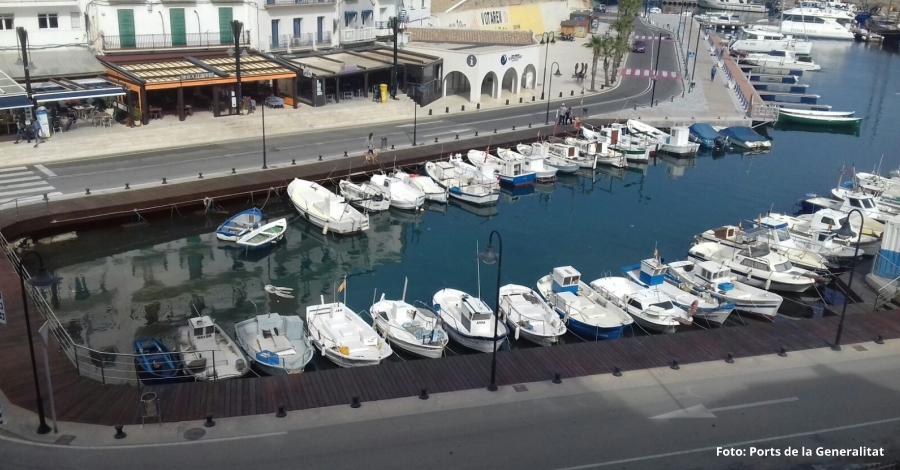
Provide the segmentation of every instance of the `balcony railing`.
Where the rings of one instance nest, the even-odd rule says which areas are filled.
[[[266,0],[265,5],[269,7],[287,6],[298,5],[314,5],[319,4],[323,5],[330,4],[334,4],[336,0]]]
[[[355,43],[371,41],[376,40],[375,27],[362,27],[364,28],[350,29],[342,29],[340,32],[340,39],[342,44]]]
[[[184,38],[174,37],[169,34],[151,34],[130,36],[102,35],[103,50],[155,49],[185,47],[204,47],[233,45],[233,41],[223,41],[219,32],[185,34]],[[249,44],[249,36],[245,33],[241,39],[241,44]]]
[[[270,35],[270,44],[273,49],[295,49],[310,48],[316,46],[331,45],[332,41],[331,32],[323,32],[320,40],[317,33],[306,33],[299,36],[287,35],[280,35],[275,41]]]

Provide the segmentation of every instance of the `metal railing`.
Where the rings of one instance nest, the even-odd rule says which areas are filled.
[[[300,5],[323,4],[334,4],[336,0],[266,0],[265,5],[268,6],[283,6]]]
[[[340,30],[340,41],[342,44],[349,43],[353,43],[371,41],[375,40],[376,36],[374,27],[361,27],[363,28],[349,29],[344,29]]]
[[[101,35],[102,45],[104,50],[151,49],[182,47],[195,47],[226,46],[233,45],[233,40],[223,40],[219,32],[208,32],[185,34],[183,38],[174,36],[170,34],[148,34],[131,36]],[[241,39],[241,44],[249,44],[249,38],[245,33]]]
[[[320,39],[317,33],[304,33],[299,36],[287,35],[279,35],[275,41],[270,35],[269,43],[272,48],[284,49],[291,48],[303,48],[324,45],[330,45],[332,42],[331,32],[323,32]]]

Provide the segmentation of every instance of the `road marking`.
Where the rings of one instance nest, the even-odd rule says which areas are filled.
[[[11,171],[18,171],[27,170],[27,167],[23,166],[19,167],[14,167],[4,168],[0,169],[0,173],[3,173]]]
[[[19,172],[11,173],[6,173],[0,174],[0,178],[3,178],[19,176],[29,176],[34,175],[34,171],[23,171]]]
[[[430,121],[426,123],[418,124],[420,126],[437,123],[444,122],[443,120],[438,120],[434,121]],[[395,126],[399,128],[409,127],[413,127],[415,125],[413,124],[403,124],[405,125],[401,125]]]
[[[46,175],[52,178],[56,178],[57,176],[55,173],[48,169],[43,165],[39,164],[33,166],[37,169]]]
[[[33,195],[35,196],[30,196],[18,198],[17,199],[18,204],[28,203],[44,199],[43,198],[43,195]],[[47,197],[51,199],[55,197],[62,196],[64,193],[56,191],[58,192],[53,192],[47,193]],[[14,205],[13,201],[8,201],[10,202],[0,203],[0,207],[8,205]]]
[[[39,192],[39,191],[54,190],[55,188],[49,185],[40,187],[17,190],[17,191],[0,192],[0,197],[5,197],[14,196],[20,194]]]
[[[253,435],[228,437],[193,441],[182,441],[166,443],[137,444],[127,445],[87,446],[77,446],[35,442],[0,434],[0,440],[37,447],[74,449],[81,450],[92,450],[113,451],[121,449],[157,448],[162,447],[192,445],[233,441],[252,439],[284,436],[289,435],[287,431]]]
[[[9,184],[4,184],[0,185],[0,190],[3,190],[17,188],[23,188],[33,186],[37,186],[48,185],[47,181],[40,180],[42,181],[34,181],[25,183]]]
[[[601,462],[561,468],[554,470],[582,470],[656,459],[705,452],[714,451],[720,447],[741,447],[756,444],[800,437],[804,437],[813,435],[847,430],[878,425],[900,422],[900,417],[894,418],[816,430],[812,431],[783,435],[752,440],[685,450],[610,461]]]
[[[702,404],[680,409],[675,411],[651,417],[650,419],[692,418],[714,418],[717,416],[713,413],[724,411],[770,405],[798,401],[799,397],[791,397],[789,398],[771,400],[759,402],[708,409]]]
[[[2,179],[2,176],[0,176],[0,187],[1,187],[10,183],[15,183],[17,182],[39,180],[43,178],[35,175],[31,173],[32,176],[17,178],[6,180]]]

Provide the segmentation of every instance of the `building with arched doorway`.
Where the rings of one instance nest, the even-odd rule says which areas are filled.
[[[478,103],[493,100],[509,99],[517,95],[524,89],[534,89],[541,46],[535,43],[531,31],[493,31],[429,28],[409,28],[410,40],[405,49],[441,58],[443,62],[443,96],[458,95],[466,97],[470,103]]]

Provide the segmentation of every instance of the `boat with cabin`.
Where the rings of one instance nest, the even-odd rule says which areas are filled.
[[[338,366],[344,368],[378,365],[393,353],[391,347],[373,328],[342,302],[325,303],[323,297],[319,305],[311,305],[306,308],[307,336],[316,349],[326,358]]]
[[[523,339],[541,346],[548,346],[558,343],[560,338],[566,333],[567,328],[554,309],[535,291],[525,286],[509,284],[501,287],[499,291],[500,295],[499,309],[503,319],[512,331],[516,340]]]
[[[276,313],[271,313],[263,315],[258,315],[253,318],[239,322],[235,326],[235,339],[252,364],[256,365],[257,369],[269,375],[280,375],[295,374],[303,372],[306,365],[312,360],[314,353],[313,347],[306,334],[304,322],[299,315],[282,316]]]
[[[493,352],[496,332],[496,343],[498,350],[508,336],[508,329],[504,322],[495,321],[495,312],[481,299],[470,295],[460,290],[445,288],[435,292],[432,301],[432,306],[435,312],[440,316],[443,326],[453,340],[466,347],[481,352]]]
[[[692,326],[693,320],[690,312],[676,306],[674,300],[663,292],[638,285],[627,278],[610,276],[591,281],[590,286],[601,296],[628,313],[641,328],[648,332],[663,333],[675,333],[680,326]]]
[[[387,300],[383,293],[380,300],[374,303],[370,309],[369,314],[377,331],[395,348],[417,356],[428,358],[438,358],[442,356],[449,340],[449,336],[442,327],[440,317],[430,308],[420,302],[415,306],[405,302],[407,283],[405,279],[403,293],[400,300]]]
[[[232,339],[208,316],[204,315],[190,318],[188,324],[178,327],[178,351],[181,355],[187,375],[197,380],[205,381],[210,380],[221,380],[241,377],[247,374],[250,369],[248,359]]]
[[[445,161],[427,162],[425,166],[426,174],[437,184],[447,190],[449,197],[467,203],[480,206],[497,204],[499,197],[499,190],[495,191],[491,185],[475,180],[472,176],[461,171],[452,163]]]
[[[585,156],[588,161],[594,162],[591,169],[596,168],[596,165],[603,165],[612,166],[618,168],[623,168],[627,167],[627,160],[624,154],[611,150],[605,140],[593,141],[570,137],[566,137],[565,143],[576,147],[581,155]]]
[[[621,338],[625,328],[631,325],[634,321],[622,308],[602,297],[593,289],[581,280],[581,273],[571,266],[555,267],[551,273],[537,280],[537,291],[556,311],[570,331],[582,338],[589,340],[608,340]]]
[[[762,244],[740,248],[723,245],[713,242],[703,242],[690,247],[688,257],[699,262],[706,261],[713,261],[728,267],[737,280],[746,284],[768,290],[799,293],[804,292],[815,284],[817,277],[813,272],[794,266],[788,258],[778,253],[771,251],[767,245]]]
[[[524,170],[535,172],[535,182],[550,182],[556,180],[557,168],[546,165],[543,157],[527,155],[512,150],[508,148],[496,148],[497,155],[500,159],[507,160],[521,160],[525,163]]]
[[[510,186],[522,186],[532,184],[536,181],[536,173],[526,168],[525,158],[502,158],[492,155],[485,151],[472,149],[467,154],[468,161],[488,176],[494,175],[499,177],[500,183]]]
[[[740,51],[748,53],[766,53],[772,51],[788,51],[800,56],[807,56],[811,54],[812,47],[812,43],[808,40],[798,38],[775,31],[760,29],[753,25],[748,27],[742,28],[740,37],[733,40],[728,48],[733,51]]]
[[[332,193],[317,183],[297,178],[288,185],[287,192],[292,204],[302,217],[314,225],[322,228],[324,232],[330,231],[339,234],[354,234],[367,230],[369,226],[369,218],[355,209],[342,197]]]
[[[700,295],[707,295],[720,301],[734,303],[735,310],[769,319],[774,319],[783,301],[780,295],[737,281],[733,275],[730,268],[720,263],[713,261],[698,261],[690,260],[671,262],[667,265],[666,281],[674,284],[681,289],[689,288],[691,292]]]
[[[387,210],[390,207],[391,201],[390,195],[385,193],[380,186],[369,182],[355,183],[349,180],[341,180],[339,183],[339,190],[342,197],[348,202],[366,212],[379,212]]]
[[[374,174],[370,180],[371,184],[381,189],[387,196],[390,201],[390,207],[401,210],[410,210],[417,211],[423,207],[425,203],[426,197],[424,192],[410,183],[399,177],[383,174]]]
[[[758,1],[752,0],[698,0],[698,7],[717,10],[736,11],[762,13],[767,13],[767,8],[765,4]]]
[[[753,247],[764,243],[772,250],[785,256],[795,265],[801,268],[822,273],[827,273],[834,267],[822,256],[796,244],[785,223],[767,217],[756,220],[756,226],[744,229],[741,224],[737,226],[727,225],[705,231],[695,237],[696,243],[713,242],[732,247],[740,248]]]
[[[773,70],[788,70],[817,71],[821,69],[821,66],[810,59],[806,60],[797,57],[794,52],[785,50],[774,50],[763,53],[749,53],[740,59],[740,62]]]
[[[401,171],[394,171],[393,176],[419,190],[424,194],[425,200],[441,204],[446,204],[448,200],[448,190],[440,186],[436,183],[428,175],[421,175],[411,174]]]

